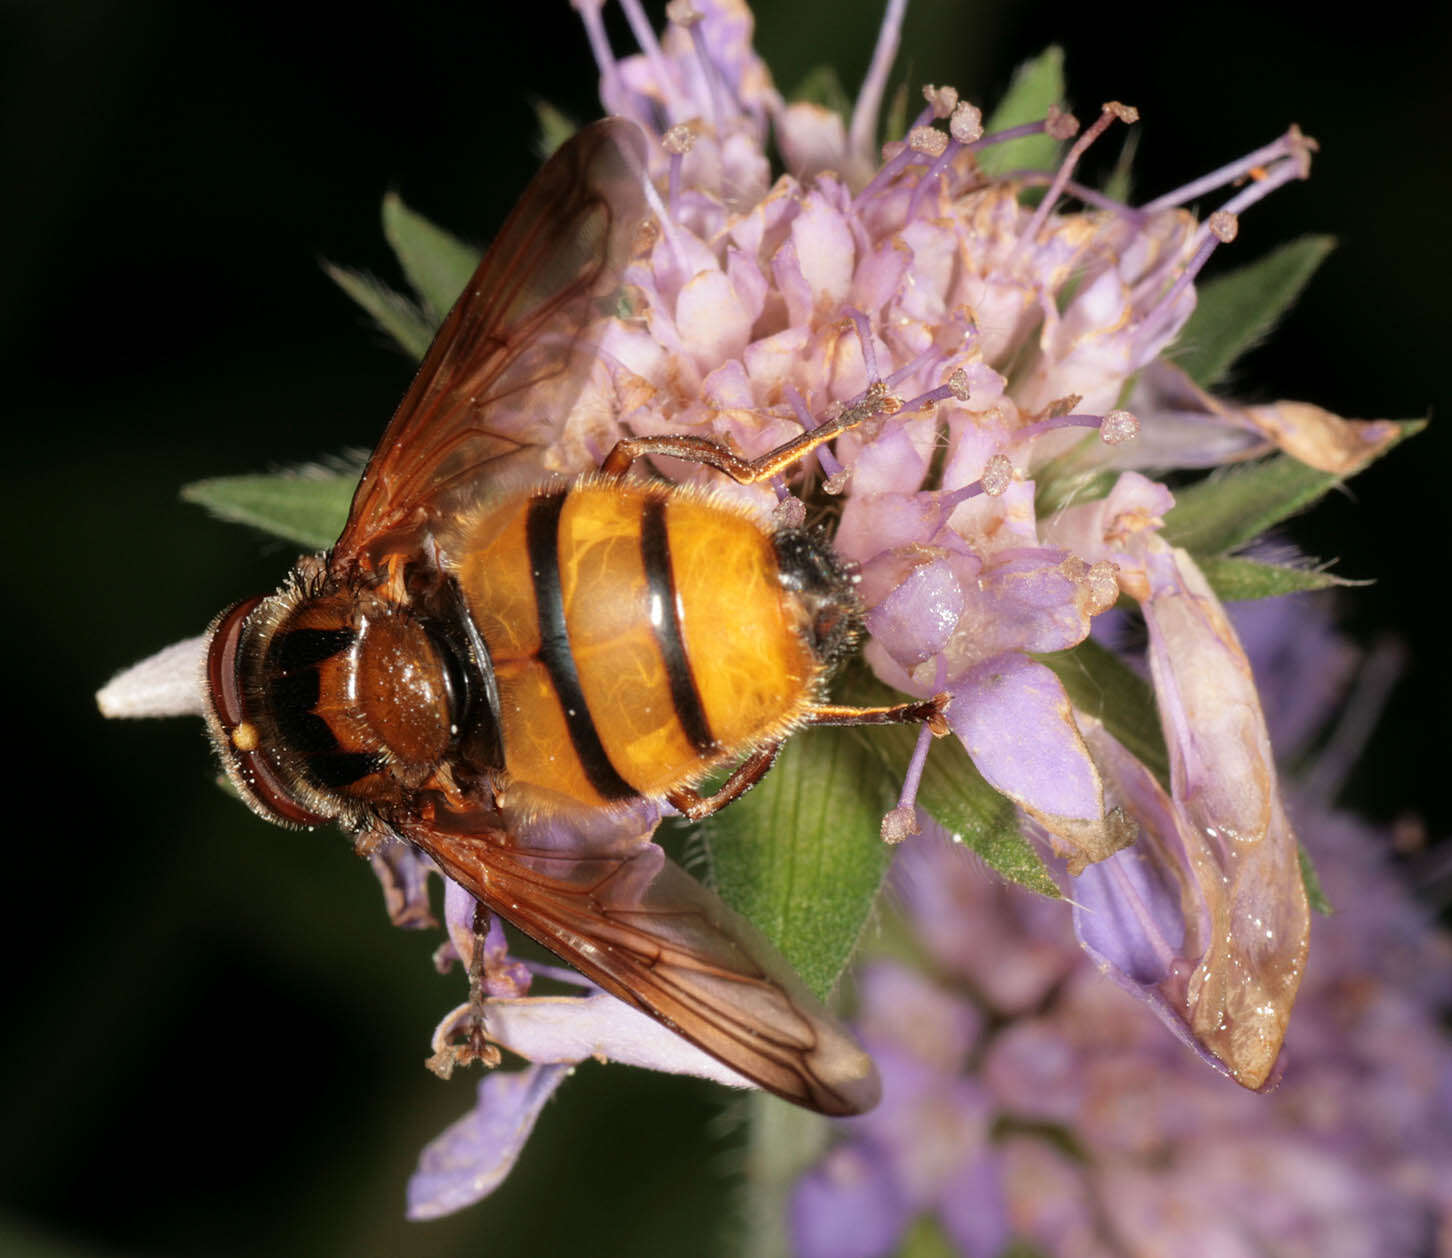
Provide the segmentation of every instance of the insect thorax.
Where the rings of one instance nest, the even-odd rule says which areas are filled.
[[[421,793],[432,788],[456,792],[501,767],[496,703],[486,655],[451,583],[434,573],[415,573],[412,580],[317,579],[309,561],[274,595],[239,605],[218,619],[209,651],[210,727],[229,776],[254,811],[283,824],[317,824],[333,820],[355,828],[374,815],[397,816],[415,809]]]

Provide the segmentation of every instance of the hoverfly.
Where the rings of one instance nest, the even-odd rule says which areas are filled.
[[[209,729],[229,776],[253,811],[286,827],[338,823],[367,847],[400,837],[497,913],[615,995],[649,1014],[767,1090],[830,1115],[862,1112],[878,1099],[874,1065],[757,931],[647,843],[613,847],[590,837],[600,821],[644,800],[667,801],[688,818],[705,817],[759,780],[791,730],[806,725],[942,720],[939,700],[866,710],[823,703],[824,679],[857,637],[862,617],[849,576],[823,540],[805,530],[767,527],[738,507],[694,489],[625,475],[635,460],[659,454],[704,463],[742,482],[765,481],[858,419],[849,414],[753,462],[699,436],[624,438],[594,473],[570,481],[548,475],[541,456],[576,401],[594,355],[587,329],[615,311],[623,272],[648,225],[644,137],[632,123],[609,119],[578,132],[538,173],[447,317],[362,476],[343,533],[327,555],[302,558],[278,593],[247,599],[219,615],[209,633],[206,678]],[[578,844],[540,841],[541,821],[572,826]],[[706,775],[736,765],[711,796],[697,790]]]

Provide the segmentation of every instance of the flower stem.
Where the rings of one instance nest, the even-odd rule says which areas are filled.
[[[791,1251],[787,1222],[787,1209],[792,1188],[800,1175],[819,1159],[827,1144],[829,1125],[825,1118],[763,1092],[754,1092],[748,1100],[749,1132],[746,1159],[745,1242],[741,1249],[755,1258],[789,1258]]]

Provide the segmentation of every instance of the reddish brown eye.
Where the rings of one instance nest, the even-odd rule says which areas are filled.
[[[269,759],[259,729],[247,708],[237,662],[248,618],[264,599],[259,595],[235,605],[220,616],[212,633],[207,662],[207,685],[216,725],[216,740],[230,778],[253,810],[273,821],[306,826],[324,825],[329,820],[301,807]]]
[[[219,617],[213,630],[208,652],[207,681],[215,712],[225,734],[230,738],[238,727],[248,722],[237,680],[237,652],[241,632],[247,618],[262,600],[262,596],[256,596],[233,605]]]

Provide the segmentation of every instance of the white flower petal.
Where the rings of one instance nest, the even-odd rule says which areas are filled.
[[[792,221],[791,232],[801,270],[810,289],[814,304],[834,305],[843,301],[850,291],[855,264],[855,246],[851,232],[843,216],[820,195],[813,193],[804,198],[800,214]]]
[[[752,1087],[749,1081],[659,1023],[606,993],[589,996],[531,997],[486,1001],[485,1025],[490,1040],[534,1062],[571,1063],[592,1058],[672,1073],[694,1075],[734,1087]]]
[[[172,645],[119,673],[95,695],[102,715],[115,718],[183,716],[200,716],[204,714],[203,673],[206,657],[207,637],[202,635]]]
[[[682,289],[676,301],[675,324],[685,346],[704,372],[725,360],[739,356],[746,344],[752,320],[739,299],[728,277],[718,269],[698,272]]]

